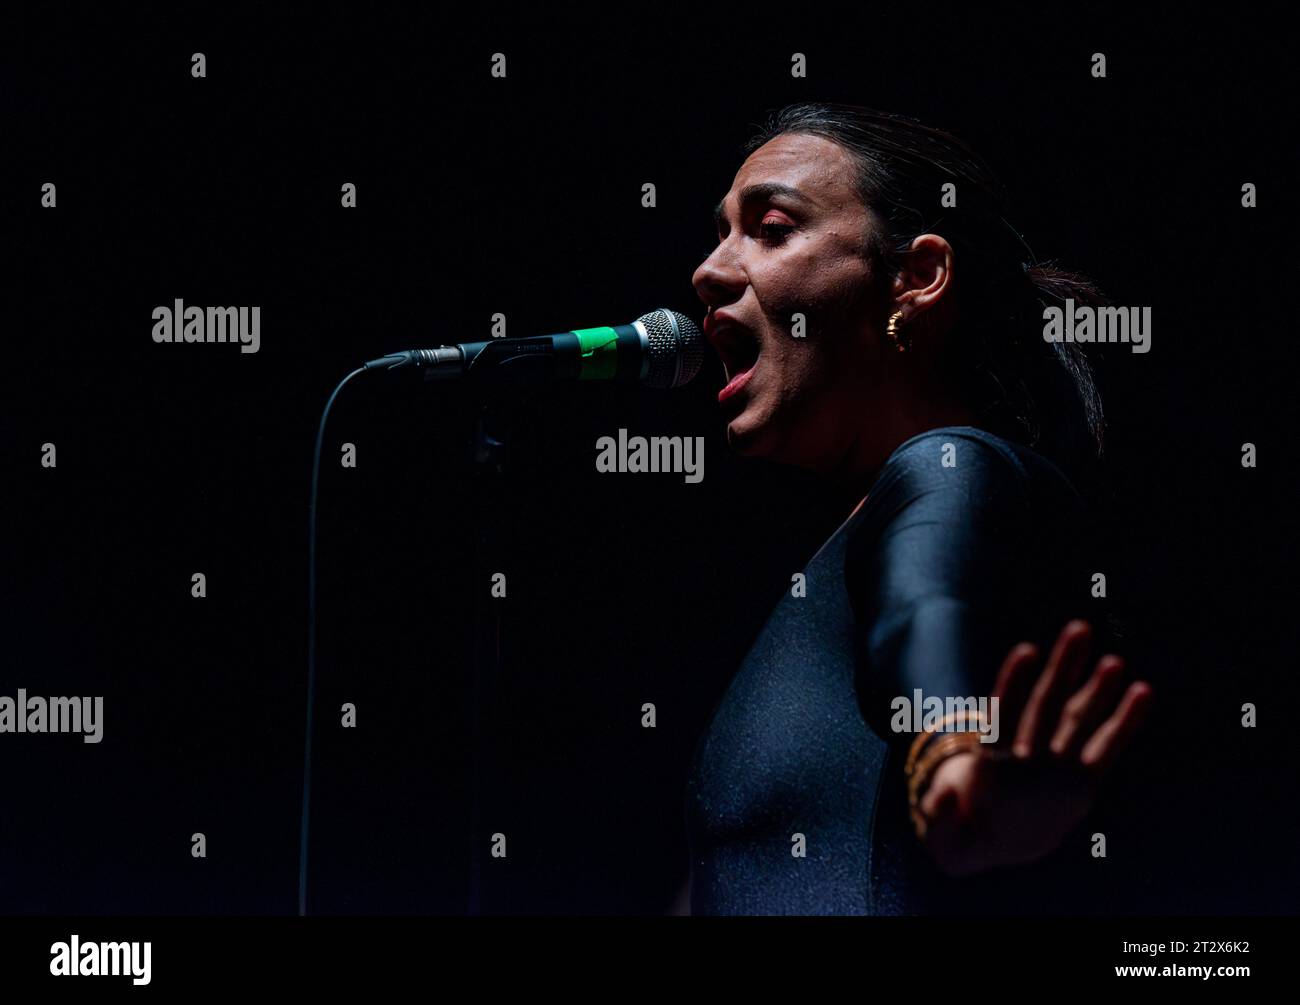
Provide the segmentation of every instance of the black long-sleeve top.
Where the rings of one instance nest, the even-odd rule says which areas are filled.
[[[942,875],[911,830],[902,765],[914,734],[891,731],[891,700],[897,696],[988,697],[1002,661],[1017,641],[1035,641],[1045,654],[1070,616],[1096,617],[1082,501],[1064,475],[1046,459],[1024,447],[974,427],[944,427],[900,444],[877,475],[865,500],[805,566],[806,597],[789,591],[772,613],[734,677],[698,743],[687,783],[686,816],[692,871],[693,914],[1085,913],[1110,910],[1120,872],[1095,853],[1090,817],[1056,851],[1036,864],[958,879]]]

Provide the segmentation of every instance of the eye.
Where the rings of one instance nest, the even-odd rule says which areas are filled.
[[[759,234],[762,239],[774,243],[781,243],[795,228],[791,225],[780,224],[775,222],[763,221],[759,226]]]

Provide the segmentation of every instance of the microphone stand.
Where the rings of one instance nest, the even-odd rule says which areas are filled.
[[[481,913],[483,836],[480,832],[482,813],[483,746],[485,707],[489,726],[495,726],[502,672],[501,632],[503,599],[491,596],[491,575],[506,571],[506,537],[511,526],[505,511],[507,478],[515,471],[510,446],[520,415],[535,399],[524,387],[487,387],[478,412],[472,446],[473,472],[473,504],[477,526],[471,583],[474,595],[473,683],[468,692],[472,750],[471,808],[470,821],[471,849],[467,914],[477,916]]]

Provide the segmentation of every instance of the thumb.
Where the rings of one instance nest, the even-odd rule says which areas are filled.
[[[961,795],[954,786],[943,784],[931,784],[920,803],[921,812],[930,820],[953,820],[961,815],[962,803]]]

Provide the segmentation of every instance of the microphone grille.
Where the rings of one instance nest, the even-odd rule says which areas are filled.
[[[642,383],[654,388],[667,389],[682,386],[694,378],[701,368],[703,360],[703,339],[698,326],[683,314],[662,308],[643,315],[638,321],[647,332],[649,347],[649,367]]]

